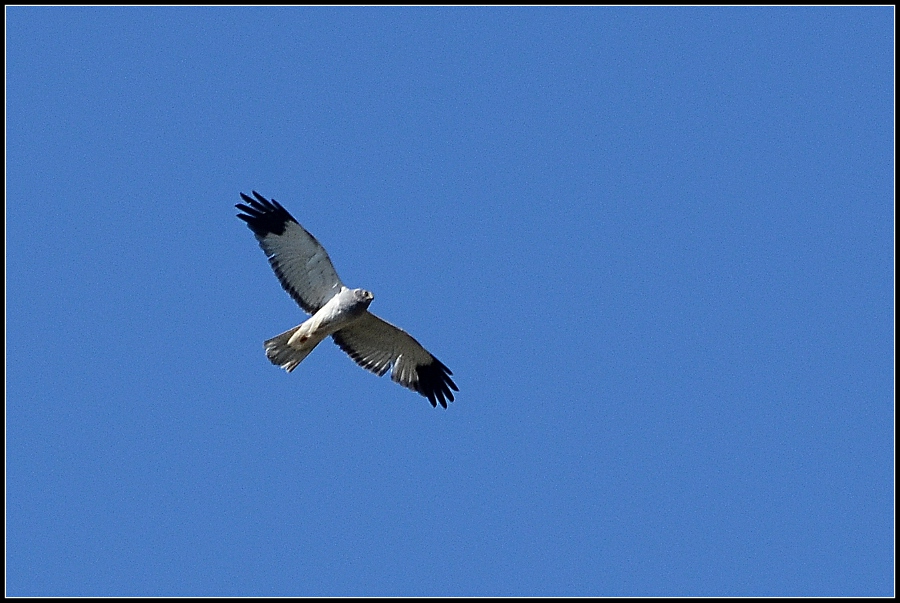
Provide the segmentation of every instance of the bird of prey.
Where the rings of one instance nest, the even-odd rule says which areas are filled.
[[[439,402],[444,409],[454,398],[452,391],[460,391],[449,375],[453,373],[406,332],[369,312],[368,308],[373,300],[373,293],[363,289],[349,289],[340,280],[326,251],[313,235],[307,231],[275,199],[269,200],[253,190],[254,199],[242,193],[241,198],[247,203],[234,206],[242,212],[236,216],[246,222],[258,241],[282,286],[310,317],[302,324],[264,342],[266,354],[272,363],[290,372],[324,339],[328,336],[359,365],[381,377],[392,367],[391,380],[426,397],[434,408]]]

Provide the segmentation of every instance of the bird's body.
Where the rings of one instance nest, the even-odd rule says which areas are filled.
[[[290,372],[324,339],[362,317],[373,299],[372,294],[362,289],[349,289],[345,287],[320,309],[302,324],[271,339],[267,340],[264,344],[267,356],[273,362]]]
[[[363,289],[349,289],[339,279],[327,253],[318,241],[307,231],[276,201],[266,199],[254,191],[254,198],[241,194],[246,204],[235,205],[244,213],[238,215],[252,230],[283,287],[311,317],[301,324],[265,342],[266,354],[270,361],[290,372],[326,337],[331,336],[337,345],[362,367],[380,376],[392,368],[392,380],[426,397],[434,407],[439,403],[446,408],[447,402],[455,400],[452,391],[459,391],[450,376],[452,372],[404,331],[370,313],[368,309],[375,296]]]

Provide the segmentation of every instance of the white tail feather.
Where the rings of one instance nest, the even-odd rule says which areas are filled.
[[[311,336],[300,341],[299,338],[292,341],[292,336],[304,325],[300,325],[291,329],[268,340],[264,344],[267,357],[274,364],[283,368],[290,373],[324,338],[323,336]]]

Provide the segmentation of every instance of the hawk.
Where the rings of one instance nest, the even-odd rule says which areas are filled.
[[[360,366],[380,376],[392,368],[391,376],[393,381],[426,397],[434,408],[439,402],[444,409],[454,398],[452,391],[459,391],[450,376],[452,372],[406,332],[369,312],[368,308],[373,300],[373,293],[363,289],[349,289],[340,280],[326,251],[313,235],[307,231],[275,199],[269,200],[253,190],[254,199],[242,193],[241,198],[247,203],[234,206],[242,212],[236,216],[246,222],[258,241],[282,286],[310,317],[300,325],[264,342],[266,354],[270,361],[290,372],[323,340],[328,336]]]

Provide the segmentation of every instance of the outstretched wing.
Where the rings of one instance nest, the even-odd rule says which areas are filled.
[[[366,311],[364,316],[347,327],[336,332],[332,336],[336,344],[364,368],[382,377],[392,365],[392,380],[424,396],[436,407],[438,402],[446,409],[448,401],[455,400],[451,390],[459,391],[451,378],[452,372],[407,333]]]
[[[253,190],[254,199],[242,193],[241,197],[248,205],[238,204],[234,206],[245,213],[236,216],[245,221],[258,240],[282,286],[307,313],[313,314],[342,289],[343,285],[336,272],[326,251],[313,235],[307,231],[275,200],[268,200]]]

